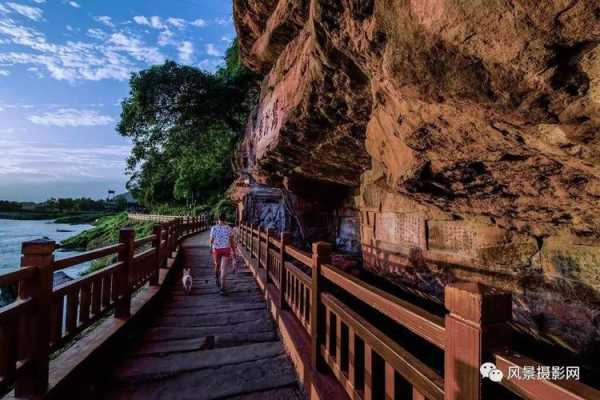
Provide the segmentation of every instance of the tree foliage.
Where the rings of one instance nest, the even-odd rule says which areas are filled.
[[[209,73],[190,66],[179,65],[172,60],[131,75],[129,96],[123,101],[121,119],[118,128],[120,134],[131,139],[133,146],[128,162],[128,171],[131,175],[128,187],[143,204],[150,207],[165,204],[189,204],[192,200],[200,203],[216,192],[223,192],[233,179],[231,159],[236,142],[243,132],[247,117],[257,97],[257,77],[243,66],[240,59],[238,45],[236,40],[227,52],[224,66],[215,73]]]

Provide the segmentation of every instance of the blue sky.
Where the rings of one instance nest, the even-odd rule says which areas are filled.
[[[8,1],[0,0],[0,199],[41,201],[51,197],[81,196],[102,197],[110,189],[123,192],[127,177],[123,174],[130,145],[114,131],[120,114],[120,101],[128,94],[128,80],[131,73],[169,59],[211,71],[223,62],[223,54],[235,36],[231,15],[232,9],[230,0],[20,0]]]

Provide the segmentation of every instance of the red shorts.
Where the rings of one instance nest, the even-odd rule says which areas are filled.
[[[213,254],[215,261],[216,265],[220,267],[222,260],[223,257],[230,257],[231,255],[231,249],[229,248],[222,248],[220,249],[213,249]]]

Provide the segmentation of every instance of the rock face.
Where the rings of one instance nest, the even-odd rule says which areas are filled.
[[[250,67],[265,74],[260,101],[249,122],[240,153],[242,168],[260,181],[318,201],[327,201],[332,193],[345,193],[345,197],[323,212],[337,215],[337,208],[351,206],[359,219],[360,239],[366,268],[440,298],[445,283],[460,279],[476,280],[514,292],[514,318],[522,328],[584,355],[600,344],[600,133],[600,6],[596,0],[547,0],[542,7],[538,1],[386,0],[235,0],[234,13],[244,59]]]

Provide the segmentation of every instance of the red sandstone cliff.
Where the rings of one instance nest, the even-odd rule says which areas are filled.
[[[495,0],[483,1],[431,0],[235,0],[234,13],[244,60],[250,67],[265,74],[260,101],[248,125],[240,155],[244,169],[260,181],[321,201],[342,187],[349,188],[343,206],[357,211],[362,249],[368,269],[440,297],[444,283],[458,279],[476,280],[514,292],[514,317],[521,327],[577,351],[594,350],[600,343],[600,19],[600,3],[594,0]],[[308,189],[318,181],[319,193]]]

